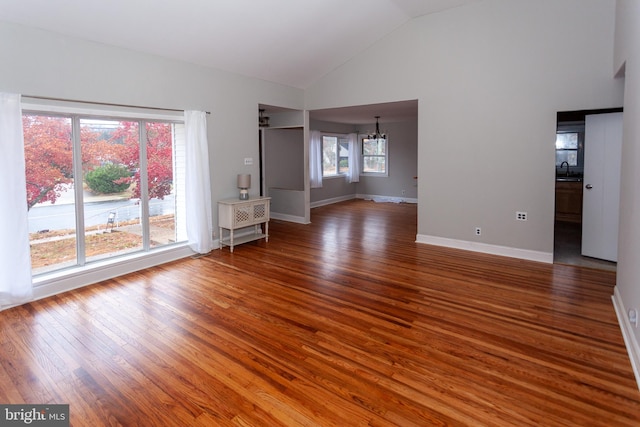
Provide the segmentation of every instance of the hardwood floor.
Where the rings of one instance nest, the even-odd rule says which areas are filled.
[[[435,425],[504,426],[640,426],[640,397],[611,301],[616,273],[572,266],[544,264],[416,244],[416,205],[382,204],[357,200],[314,209],[310,226],[271,220],[269,242],[254,242],[236,247],[232,255],[226,247],[204,257],[178,261],[0,312],[0,403],[69,403],[72,426],[420,426]]]

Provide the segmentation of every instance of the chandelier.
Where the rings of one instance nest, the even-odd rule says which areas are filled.
[[[385,139],[385,141],[387,137],[385,133],[381,133],[379,127],[379,120],[380,116],[375,116],[376,120],[376,130],[374,134],[370,134],[366,137],[369,139],[377,140],[378,139]]]

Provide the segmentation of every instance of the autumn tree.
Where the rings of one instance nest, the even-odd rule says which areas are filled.
[[[147,171],[149,186],[149,197],[152,198],[162,199],[171,193],[173,184],[173,167],[172,126],[166,123],[147,123]]]
[[[173,169],[172,128],[171,124],[154,122],[148,122],[146,126],[147,146],[146,144],[147,159],[148,197],[162,199],[171,193],[173,184]],[[133,197],[137,198],[141,197],[140,190],[140,160],[139,137],[137,122],[121,122],[119,127],[114,130],[110,140],[112,144],[120,143],[124,146],[120,152],[122,164],[126,165],[133,173],[131,180],[133,184]]]
[[[54,203],[74,182],[71,118],[65,117],[31,115],[23,115],[28,209],[39,203],[48,202]],[[140,198],[140,151],[138,122],[118,121],[113,129],[101,130],[89,123],[81,122],[80,131],[82,166],[83,174],[108,164],[126,167],[132,174],[128,177],[120,179],[114,184],[133,183],[133,197]],[[171,193],[173,184],[172,125],[167,123],[148,122],[146,126],[147,142],[147,170],[149,198],[162,199]]]
[[[63,117],[36,115],[23,115],[23,124],[27,196],[27,206],[30,210],[35,204],[47,202],[55,203],[63,191],[68,190],[69,186],[74,183],[73,168],[72,129],[71,118]],[[80,135],[82,146],[83,172],[89,171],[102,162],[114,160],[118,161],[122,157],[118,147],[114,147],[97,132],[88,126],[81,126]]]
[[[123,164],[123,157],[125,157],[125,148],[123,144],[115,143],[111,140],[111,132],[98,131],[91,126],[81,121],[80,132],[81,130],[81,145],[82,167],[83,173],[85,174],[93,170],[97,167],[107,164],[114,164],[118,165]]]
[[[28,209],[39,203],[48,202],[54,203],[68,184],[73,183],[73,171],[71,133],[71,120],[67,118],[32,115],[23,115],[23,124],[25,155],[27,202]]]

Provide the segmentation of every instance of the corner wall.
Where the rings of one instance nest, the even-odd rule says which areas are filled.
[[[640,207],[640,132],[640,2],[636,0],[617,0],[617,11],[614,71],[624,74],[625,87],[624,96],[623,139],[622,151],[620,209],[620,231],[619,237],[616,292],[613,299],[639,387],[640,389],[640,328],[629,321],[629,310],[634,310],[640,316],[640,222],[637,217]]]

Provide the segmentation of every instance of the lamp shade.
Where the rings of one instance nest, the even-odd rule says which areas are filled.
[[[243,189],[247,189],[251,187],[251,175],[249,174],[238,174],[237,177],[237,187]]]

